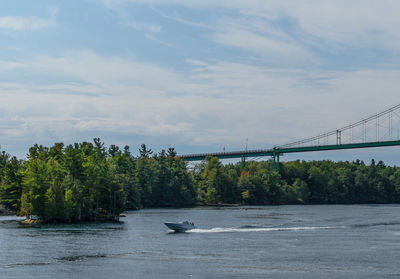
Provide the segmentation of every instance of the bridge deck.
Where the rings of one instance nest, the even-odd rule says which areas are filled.
[[[183,159],[183,160],[190,161],[196,161],[203,160],[207,157],[216,157],[220,159],[228,159],[235,158],[252,157],[273,156],[273,150],[271,149],[262,149],[258,150],[239,151],[233,152],[220,152],[210,153],[196,154],[180,155],[176,156]]]
[[[400,140],[393,141],[370,142],[362,143],[354,143],[348,144],[328,145],[310,146],[302,147],[281,148],[265,149],[243,151],[229,152],[224,152],[206,153],[200,154],[178,155],[177,157],[181,158],[187,161],[195,161],[204,160],[207,156],[216,157],[222,159],[227,159],[249,157],[253,157],[274,156],[283,154],[288,153],[311,152],[317,151],[340,150],[348,149],[367,148],[379,147],[396,146],[400,146]]]

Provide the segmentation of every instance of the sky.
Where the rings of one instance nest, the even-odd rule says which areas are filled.
[[[212,0],[72,0],[68,1],[46,0],[20,0],[0,2],[0,149],[24,159],[29,149],[35,143],[50,146],[56,142],[70,143],[88,141],[98,136],[107,145],[130,146],[134,154],[142,143],[156,151],[173,147],[181,154],[240,150],[268,148],[336,129],[399,103],[400,75],[400,0],[335,0],[331,1],[303,0]],[[349,160],[374,158],[392,164],[400,165],[399,148],[384,148],[364,150],[290,155],[287,159],[318,159]]]

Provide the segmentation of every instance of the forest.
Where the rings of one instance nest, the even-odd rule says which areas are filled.
[[[173,147],[155,154],[142,143],[136,156],[131,153],[129,145],[121,149],[115,145],[106,146],[97,137],[92,142],[75,143],[66,146],[62,143],[56,143],[50,147],[35,145],[30,148],[26,160],[17,159],[2,149],[0,153],[0,205],[22,216],[39,216],[47,222],[73,222],[117,220],[122,211],[152,207],[188,207],[202,205],[238,204],[249,205],[314,204],[394,203],[400,203],[400,167],[386,166],[381,160],[377,163],[373,160],[367,165],[362,161],[347,162],[319,161],[294,161],[281,163],[279,174],[273,170],[271,161],[250,161],[243,167],[241,163],[225,164],[213,156],[195,165],[189,165],[178,157]]]

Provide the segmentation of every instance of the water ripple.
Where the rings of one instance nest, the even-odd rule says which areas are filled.
[[[261,232],[282,231],[297,231],[318,230],[325,230],[343,228],[343,227],[322,226],[318,227],[277,227],[271,228],[259,227],[245,226],[247,227],[231,228],[222,228],[200,229],[195,229],[188,231],[191,233],[219,233],[240,232]]]

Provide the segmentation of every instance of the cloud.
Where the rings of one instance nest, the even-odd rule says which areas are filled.
[[[115,57],[100,56],[90,51],[79,51],[77,52],[71,52],[59,57],[45,56],[38,56],[31,61],[30,69],[39,69],[44,72],[69,78],[75,80],[94,85],[105,94],[128,94],[127,89],[131,89],[145,87],[147,95],[155,94],[161,84],[164,88],[163,92],[167,92],[172,85],[179,82],[179,76],[172,71],[167,70],[150,63],[142,63],[131,61],[119,57]],[[137,91],[136,94],[141,94]]]
[[[0,17],[0,29],[10,29],[15,31],[30,30],[35,30],[49,27],[54,25],[54,20],[57,13],[57,8],[50,8],[50,18],[45,19],[36,17],[28,17],[12,16],[8,16]]]
[[[50,26],[49,25],[49,21],[38,18],[31,18],[17,17],[7,16],[5,17],[0,17],[0,28],[7,29],[18,30],[16,31],[25,30],[29,30],[27,29],[33,30],[42,28]]]
[[[309,33],[326,40],[343,44],[356,45],[363,47],[375,46],[392,48],[394,46],[398,46],[400,42],[400,33],[399,29],[400,25],[395,11],[400,8],[400,3],[397,1],[388,1],[383,5],[373,0],[361,1],[354,1],[350,2],[341,0],[332,2],[305,1],[293,3],[284,3],[281,7],[292,17],[297,19],[301,27]]]
[[[23,63],[19,62],[8,61],[4,61],[0,60],[0,71],[2,71],[18,69],[24,68],[26,66]]]
[[[208,64],[206,62],[194,59],[186,59],[185,62],[194,66],[207,66]]]
[[[142,63],[117,57],[102,56],[90,51],[70,52],[58,57],[39,56],[22,64],[18,64],[18,71],[26,76],[26,82],[0,82],[0,102],[3,108],[0,114],[1,131],[0,138],[5,143],[9,137],[17,141],[47,142],[81,140],[86,134],[91,136],[121,134],[131,138],[140,135],[148,140],[168,137],[171,145],[210,146],[226,145],[234,149],[242,146],[247,137],[252,148],[263,148],[314,135],[337,128],[371,114],[398,102],[400,71],[376,70],[351,72],[311,71],[280,69],[269,69],[263,67],[223,61],[208,63],[191,59],[192,71],[181,73],[154,64]],[[45,83],[30,80],[29,76],[38,74],[51,77]],[[14,70],[10,67],[2,67],[0,72],[3,76]]]
[[[282,58],[285,58],[286,62],[289,58],[291,63],[296,61],[315,60],[309,52],[304,48],[300,46],[297,42],[281,40],[282,39],[271,38],[265,35],[258,34],[247,30],[235,28],[229,28],[229,29],[216,33],[215,38],[216,42],[222,44],[240,48],[242,49],[260,54],[274,60],[279,59],[282,64]]]
[[[358,0],[350,2],[346,0],[330,1],[320,1],[316,0],[304,1],[291,0],[287,1],[275,0],[251,0],[245,1],[239,0],[223,1],[201,0],[154,0],[150,2],[163,16],[184,24],[194,24],[214,29],[214,25],[209,22],[205,25],[201,22],[193,22],[168,15],[160,10],[164,7],[181,7],[193,10],[197,12],[205,12],[211,10],[219,10],[218,16],[223,16],[240,22],[243,18],[263,19],[266,26],[272,22],[288,22],[295,25],[304,33],[305,39],[321,48],[325,46],[321,41],[330,43],[330,47],[340,49],[345,47],[378,48],[397,52],[400,42],[400,23],[397,12],[400,8],[400,2],[395,0],[388,0],[383,4],[374,0]],[[150,4],[145,0],[103,0],[103,4],[108,8],[131,4]]]
[[[150,24],[143,24],[131,21],[127,21],[125,22],[120,22],[120,23],[122,26],[126,26],[134,29],[138,31],[142,31],[147,33],[156,34],[160,32],[162,28],[161,27],[160,25]]]
[[[162,29],[163,28],[159,25],[155,24],[147,24],[139,23],[132,21],[121,21],[119,24],[122,26],[128,27],[140,32],[142,32],[145,34],[144,37],[161,45],[169,47],[172,47],[172,45],[157,38],[156,35],[160,33]]]

